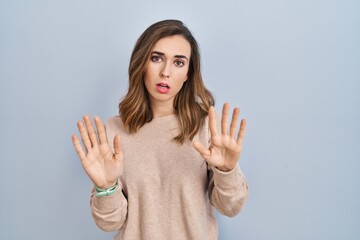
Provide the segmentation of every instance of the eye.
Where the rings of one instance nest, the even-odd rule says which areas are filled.
[[[184,61],[178,60],[177,60],[174,62],[175,66],[180,67],[184,66],[185,65]]]
[[[161,62],[162,61],[162,57],[157,55],[152,55],[154,56],[150,56],[152,57],[150,58],[152,62]]]

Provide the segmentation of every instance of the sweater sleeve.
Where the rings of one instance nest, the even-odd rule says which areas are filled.
[[[123,226],[126,220],[127,216],[127,200],[124,195],[122,191],[122,187],[120,183],[118,188],[114,194],[109,196],[97,197],[95,189],[92,190],[91,195],[90,202],[91,212],[96,225],[104,231],[113,231],[120,230]]]
[[[209,175],[210,179],[209,184],[209,196],[211,205],[215,207],[221,214],[227,216],[232,217],[238,214],[243,206],[247,198],[248,194],[248,186],[245,178],[241,171],[239,166],[237,164],[234,169],[228,172],[223,172],[212,166],[209,171]]]

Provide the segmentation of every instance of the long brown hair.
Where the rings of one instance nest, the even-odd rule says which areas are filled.
[[[180,20],[166,20],[155,23],[147,28],[137,41],[132,53],[129,66],[129,84],[128,91],[126,95],[119,104],[119,113],[124,125],[131,134],[140,129],[144,124],[151,121],[153,117],[150,105],[150,98],[144,83],[144,75],[151,52],[155,44],[161,39],[170,36],[177,35],[181,35],[190,43],[191,51],[190,63],[188,73],[188,78],[177,95],[175,96],[174,103],[175,113],[178,117],[181,129],[179,135],[174,138],[177,142],[182,143],[187,139],[192,140],[204,123],[205,117],[207,116],[209,108],[214,105],[214,98],[204,85],[201,73],[199,48],[195,39],[187,27]]]

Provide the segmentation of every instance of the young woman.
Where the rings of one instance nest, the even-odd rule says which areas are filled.
[[[238,132],[239,109],[235,108],[229,125],[229,104],[224,104],[220,123],[216,117],[213,97],[204,85],[200,70],[200,57],[197,42],[184,24],[176,20],[165,20],[151,25],[139,38],[132,53],[129,69],[129,91],[119,104],[119,116],[110,118],[105,127],[99,117],[94,118],[96,129],[87,115],[77,124],[86,151],[84,151],[76,135],[72,135],[73,143],[85,171],[95,186],[91,195],[91,211],[97,226],[106,231],[119,231],[114,239],[197,239],[218,239],[217,222],[212,208],[216,208],[222,215],[233,216],[238,213],[246,200],[248,192],[247,184],[238,164],[242,148],[242,144],[245,133],[246,121],[242,119]]]

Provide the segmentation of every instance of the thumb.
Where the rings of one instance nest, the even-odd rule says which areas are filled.
[[[195,141],[195,142],[192,143],[193,147],[202,155],[202,157],[206,159],[210,157],[211,153],[209,149],[208,149],[200,142]]]
[[[114,143],[112,144],[114,144],[115,158],[117,160],[121,159],[123,156],[123,152],[121,143],[121,139],[120,135],[116,135],[114,139]]]

